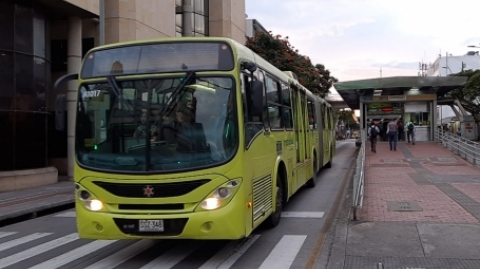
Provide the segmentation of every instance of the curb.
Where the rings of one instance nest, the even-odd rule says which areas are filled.
[[[75,198],[74,197],[66,199],[46,204],[29,207],[6,214],[0,215],[0,227],[16,223],[46,215],[54,213],[60,211],[68,209],[73,208],[75,203]]]

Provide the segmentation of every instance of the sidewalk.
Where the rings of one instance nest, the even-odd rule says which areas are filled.
[[[328,259],[328,268],[356,268],[377,268],[377,263],[382,263],[384,268],[480,268],[480,168],[472,165],[436,143],[418,143],[414,145],[399,143],[396,151],[390,151],[387,143],[377,143],[377,154],[370,152],[369,142],[366,146],[366,167],[365,190],[363,209],[358,211],[358,221],[349,220],[351,199],[346,199],[334,231],[329,235],[331,246],[323,246],[321,258],[325,261],[317,263],[317,268],[322,268]],[[351,196],[351,188],[348,194]]]
[[[8,192],[0,192],[0,228],[5,223],[14,218],[23,218],[27,219],[35,216],[45,210],[51,210],[55,208],[73,206],[74,200],[74,182],[60,182],[30,189]]]

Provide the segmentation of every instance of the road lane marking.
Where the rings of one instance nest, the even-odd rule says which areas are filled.
[[[0,232],[0,238],[7,237],[11,235],[17,234],[19,232]]]
[[[145,239],[134,243],[125,248],[120,251],[97,262],[85,268],[86,269],[100,269],[113,268],[121,264],[136,255],[142,252],[151,247],[155,244],[155,240],[149,240]]]
[[[113,243],[117,242],[117,240],[97,240],[70,251],[61,255],[29,268],[30,269],[51,269],[58,268],[78,259],[90,254]]]
[[[196,241],[188,244],[189,245],[180,244],[176,245],[176,246],[155,259],[139,269],[169,269],[173,267],[187,257],[201,246],[204,243]]]
[[[77,232],[69,235],[41,244],[26,250],[4,258],[0,259],[0,268],[4,268],[22,261],[24,260],[43,253],[76,240],[79,239]]]
[[[277,244],[267,257],[259,268],[260,269],[273,269],[271,268],[280,269],[289,269],[295,258],[302,246],[307,237],[306,235],[285,235]]]
[[[316,211],[303,211],[305,212],[297,211],[283,211],[281,216],[283,217],[290,218],[321,218],[323,217],[325,213],[324,212]]]
[[[199,268],[200,269],[208,269],[212,268],[221,269],[227,269],[231,267],[253,244],[261,235],[255,235],[243,242],[239,248],[238,242],[234,241],[230,242]]]
[[[74,211],[69,211],[59,214],[58,214],[53,217],[76,217],[76,212]]]
[[[0,252],[17,246],[34,240],[53,234],[51,233],[36,233],[16,239],[0,244]]]

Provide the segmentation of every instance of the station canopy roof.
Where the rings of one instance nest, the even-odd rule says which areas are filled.
[[[444,77],[419,77],[415,76],[409,77],[403,76],[405,77],[387,77],[352,81],[338,82],[333,85],[348,106],[352,109],[359,109],[360,98],[361,96],[400,95],[404,95],[407,90],[414,89],[418,89],[419,92],[423,94],[437,94],[437,96],[443,96],[447,93],[455,89],[464,85],[467,81],[467,77],[452,76]]]

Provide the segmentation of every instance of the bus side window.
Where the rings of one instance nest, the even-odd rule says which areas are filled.
[[[249,116],[248,110],[251,105],[248,97],[251,93],[251,88],[250,81],[252,80],[251,76],[246,74],[242,74],[242,80],[243,86],[242,93],[244,97],[243,107],[244,109],[246,123],[245,121],[245,145],[247,149],[250,143],[257,133],[264,129],[264,125],[262,119],[259,117],[254,117]]]
[[[325,104],[321,104],[321,111],[322,125],[322,129],[325,130],[327,126],[326,125],[327,116],[326,115],[327,111],[326,113],[326,106]]]
[[[309,98],[307,102],[308,102],[308,111],[309,125],[311,130],[313,130],[317,129],[316,122],[315,106],[312,100]]]

